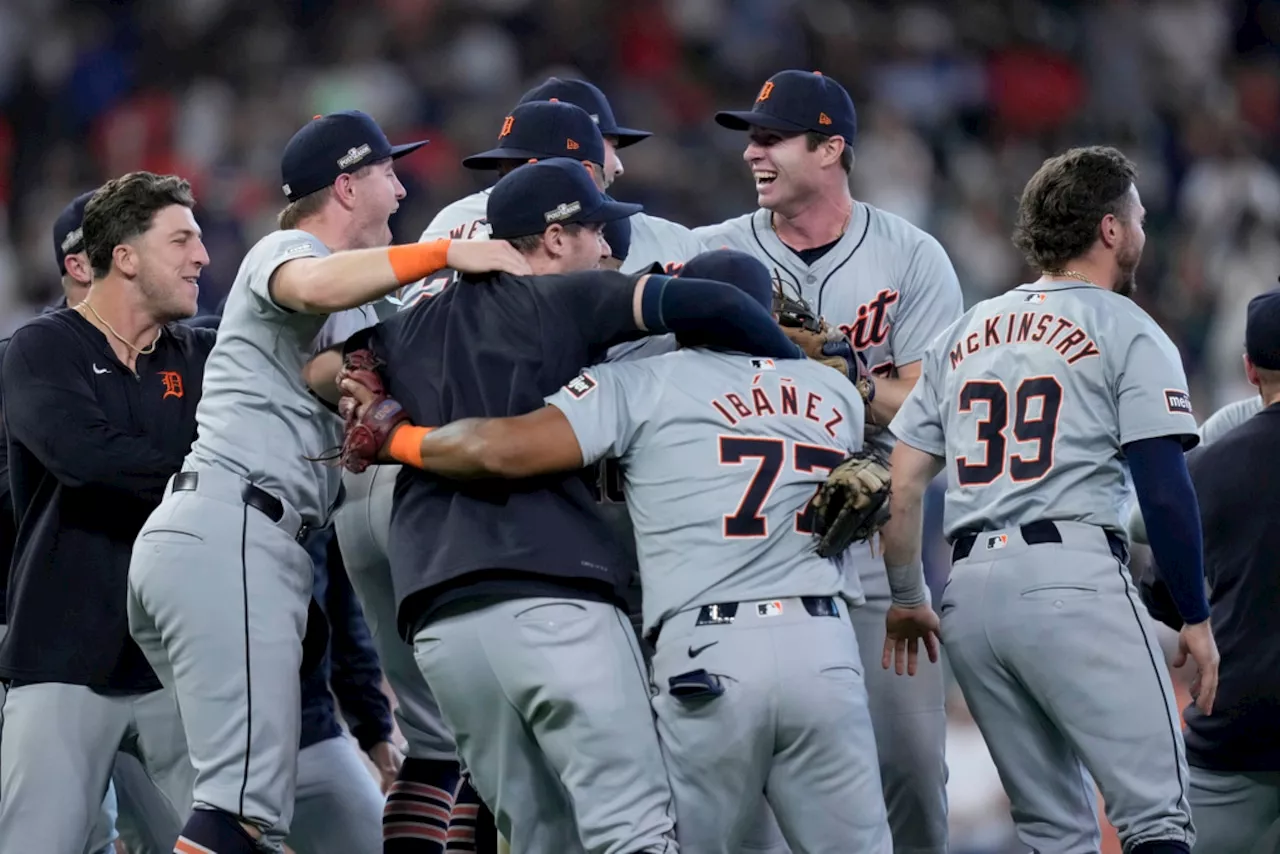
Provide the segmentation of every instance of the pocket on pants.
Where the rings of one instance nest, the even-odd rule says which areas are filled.
[[[205,541],[203,537],[190,531],[174,528],[159,527],[146,530],[140,536],[141,541],[149,544],[180,545],[202,545]]]
[[[1037,585],[1025,588],[1020,593],[1021,598],[1032,599],[1084,598],[1098,595],[1098,587],[1082,583],[1066,583],[1060,582]]]

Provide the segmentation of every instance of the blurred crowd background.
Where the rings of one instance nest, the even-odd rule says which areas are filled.
[[[654,138],[622,152],[626,173],[612,192],[692,227],[750,210],[755,194],[740,156],[745,139],[712,123],[715,108],[746,108],[765,78],[781,68],[819,69],[848,87],[860,112],[854,195],[905,217],[937,236],[951,255],[969,303],[1016,285],[1027,273],[1008,239],[1019,190],[1044,157],[1073,144],[1103,142],[1120,146],[1138,163],[1149,225],[1138,298],[1181,347],[1200,415],[1248,393],[1239,368],[1246,300],[1276,285],[1280,249],[1280,0],[937,0],[136,0],[0,0],[0,334],[4,334],[58,296],[49,231],[56,212],[76,193],[131,169],[180,173],[194,183],[212,263],[202,280],[201,307],[212,310],[226,293],[246,248],[272,227],[282,204],[278,162],[284,142],[312,114],[360,107],[380,121],[393,141],[426,136],[433,144],[400,164],[409,195],[393,223],[397,241],[414,240],[436,210],[491,178],[460,169],[459,158],[489,146],[520,92],[551,74],[587,77],[607,92],[621,123],[654,131]],[[958,705],[953,757],[960,854],[1005,851],[1009,831],[998,807],[999,785]]]

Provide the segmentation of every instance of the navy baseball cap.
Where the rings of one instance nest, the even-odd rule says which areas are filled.
[[[617,138],[616,148],[623,148],[641,141],[651,136],[650,132],[619,126],[607,98],[600,89],[587,81],[550,77],[544,82],[525,93],[520,100],[521,104],[530,102],[556,100],[573,104],[585,110],[599,127],[602,136],[613,136]]]
[[[838,82],[815,71],[785,70],[772,76],[761,89],[751,109],[744,111],[722,111],[715,114],[715,121],[722,126],[734,130],[746,130],[756,127],[792,133],[814,132],[828,136],[842,136],[850,147],[854,144],[857,130],[856,112],[849,94]]]
[[[603,231],[603,236],[610,247],[612,257],[620,261],[625,261],[629,253],[632,236],[632,226],[630,217],[624,217],[606,222]],[[606,200],[615,201],[610,197],[606,195]]]
[[[465,158],[461,164],[466,168],[480,170],[495,170],[502,160],[564,157],[603,165],[605,158],[605,146],[600,130],[584,110],[570,103],[542,101],[518,105],[504,121],[499,134],[497,147]]]
[[[773,285],[769,272],[763,264],[755,258],[741,251],[729,249],[718,249],[699,254],[685,263],[678,273],[679,277],[706,279],[734,285],[761,304],[769,313],[773,312]]]
[[[552,224],[589,223],[606,223],[633,215],[643,210],[641,205],[613,201],[603,194],[580,162],[565,157],[538,161],[514,170],[499,180],[490,194],[487,205],[487,218],[494,240],[541,234]]]
[[[296,132],[285,147],[281,162],[282,188],[288,200],[292,202],[328,186],[341,174],[353,172],[369,164],[390,158],[399,158],[427,144],[426,140],[392,146],[375,120],[361,111],[351,110],[316,117]]]
[[[55,221],[53,229],[53,240],[56,262],[61,275],[66,275],[65,256],[85,250],[82,227],[85,207],[96,191],[92,190],[78,196],[64,208]]]
[[[1280,370],[1280,290],[1273,290],[1254,297],[1248,304],[1245,338],[1246,342],[1246,353],[1256,367],[1271,370]]]

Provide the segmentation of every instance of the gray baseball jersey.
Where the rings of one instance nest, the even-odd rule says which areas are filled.
[[[304,457],[319,456],[341,443],[341,420],[308,391],[301,371],[312,355],[326,316],[294,312],[275,303],[269,292],[269,282],[277,267],[290,260],[331,254],[319,239],[301,230],[284,230],[264,236],[246,255],[228,298],[217,341],[206,363],[203,396],[197,410],[198,435],[184,463],[184,470],[223,469],[239,475],[292,505],[310,525],[323,525],[338,495],[341,470]]]
[[[692,230],[680,224],[644,213],[632,216],[632,235],[629,253],[621,268],[624,273],[642,272],[656,262],[665,268],[672,263],[681,263],[703,251],[701,243]]]
[[[782,242],[772,228],[771,212],[763,209],[719,224],[693,230],[706,249],[731,248],[746,252],[763,262],[787,293],[800,296],[830,324],[841,330],[875,373],[891,377],[897,367],[919,361],[931,341],[963,312],[963,300],[956,275],[944,250],[934,238],[903,219],[863,203],[855,202],[848,226],[836,245],[809,265]],[[869,440],[886,453],[893,439],[883,431]]]
[[[862,444],[863,407],[857,391],[838,372],[811,361],[777,361],[696,349],[686,349],[649,359],[603,364],[588,369],[546,400],[563,411],[573,427],[587,463],[609,456],[620,458],[626,473],[625,497],[634,525],[642,580],[645,631],[680,611],[705,604],[785,596],[838,595],[842,582],[839,565],[814,553],[807,504],[829,471]]]
[[[1254,396],[1227,404],[1216,411],[1199,426],[1199,434],[1202,445],[1208,445],[1217,441],[1238,426],[1251,418],[1263,409],[1263,401],[1260,395]]]
[[[925,357],[922,376],[890,427],[898,439],[947,461],[947,488],[944,530],[948,538],[963,530],[1003,529],[1042,519],[1082,522],[1122,533],[1130,487],[1122,445],[1148,438],[1177,435],[1190,448],[1196,441],[1196,425],[1178,352],[1166,334],[1131,299],[1085,283],[1039,283],[1025,285],[975,306],[941,335]]]

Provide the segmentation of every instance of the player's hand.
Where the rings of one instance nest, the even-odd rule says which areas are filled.
[[[470,240],[452,239],[447,254],[447,262],[450,267],[464,273],[504,272],[512,275],[521,276],[533,275],[529,261],[505,240]]]
[[[1211,714],[1218,685],[1219,661],[1219,652],[1212,631],[1210,621],[1208,619],[1193,625],[1184,625],[1179,634],[1178,651],[1173,661],[1173,667],[1182,667],[1189,657],[1195,661],[1198,671],[1191,687],[1191,694],[1196,705],[1204,715]]]
[[[338,387],[342,394],[339,404],[339,414],[345,421],[352,415],[358,420],[363,417],[364,411],[375,399],[375,393],[365,385],[353,379],[345,378],[339,375]]]
[[[882,667],[887,670],[893,665],[898,675],[914,676],[918,668],[919,642],[923,640],[930,661],[936,663],[938,659],[940,620],[928,603],[912,608],[891,605],[886,616],[886,638],[882,658]]]
[[[404,756],[397,746],[388,741],[384,741],[373,746],[367,753],[379,774],[381,791],[384,795],[388,793],[392,785],[396,780],[404,760]]]

